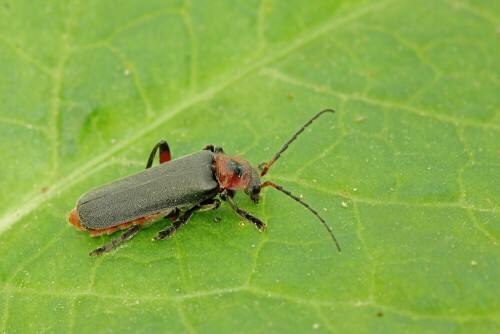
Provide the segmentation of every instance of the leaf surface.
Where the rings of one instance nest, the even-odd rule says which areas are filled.
[[[499,206],[500,188],[499,4],[491,1],[336,1],[155,2],[129,1],[118,5],[100,1],[58,1],[42,2],[17,1],[0,6],[0,136],[2,143],[0,209],[0,332],[257,332],[497,332],[500,326]],[[242,193],[235,197],[240,206],[266,221],[269,229],[262,233],[240,221],[227,204],[216,210],[199,213],[171,239],[152,243],[151,238],[169,222],[158,222],[112,252],[96,259],[88,258],[87,253],[115,236],[92,237],[68,225],[66,216],[81,194],[92,188],[142,170],[152,147],[161,139],[168,139],[174,158],[194,152],[210,143],[223,146],[227,154],[240,155],[255,164],[268,160],[301,125],[322,108],[334,108],[337,112],[320,117],[291,145],[266,176],[315,207],[332,228],[343,250],[340,254],[319,221],[298,203],[267,187],[257,207]]]

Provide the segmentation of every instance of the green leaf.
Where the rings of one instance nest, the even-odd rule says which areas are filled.
[[[491,333],[500,331],[500,210],[500,72],[499,53],[500,2],[494,1],[270,1],[184,1],[154,2],[56,1],[16,1],[0,3],[0,139],[2,143],[0,170],[0,332],[185,332],[198,333],[270,332],[291,333],[320,332],[434,332]],[[300,126],[322,108],[334,108],[338,112],[321,116],[294,142],[265,178],[279,183],[318,210],[332,228],[343,250],[339,254],[327,232],[314,216],[295,201],[268,187],[257,207],[242,193],[235,197],[240,206],[266,221],[269,229],[262,233],[239,219],[225,202],[217,211],[199,213],[171,239],[152,243],[151,238],[169,223],[162,220],[103,257],[89,258],[87,252],[109,241],[114,236],[93,237],[68,225],[66,216],[81,194],[92,188],[142,170],[156,141],[167,138],[175,158],[194,152],[209,143],[223,146],[227,153],[244,157],[255,164],[268,160]]]

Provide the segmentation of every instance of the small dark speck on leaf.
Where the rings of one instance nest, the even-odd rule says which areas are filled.
[[[293,99],[294,96],[292,95],[294,94],[288,93],[286,94],[287,98],[292,99]]]
[[[49,188],[48,187],[44,187],[40,189],[40,192],[43,194],[47,192]]]
[[[214,222],[220,222],[222,219],[218,217],[215,217],[214,220]]]
[[[381,311],[377,313],[376,316],[379,317],[383,317],[383,311],[382,313]]]
[[[4,9],[8,10],[10,7],[11,6],[7,3],[4,3],[4,7],[3,5]]]

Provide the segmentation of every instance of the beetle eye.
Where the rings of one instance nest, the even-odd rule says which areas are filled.
[[[244,172],[244,168],[243,164],[240,163],[233,160],[229,160],[226,164],[226,168],[233,172],[235,174],[236,174],[240,179]]]

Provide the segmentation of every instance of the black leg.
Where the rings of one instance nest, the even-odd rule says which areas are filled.
[[[170,216],[174,216],[178,215],[178,209],[174,208],[175,209],[168,209],[160,213],[156,216],[149,220],[142,223],[138,225],[133,226],[124,232],[118,237],[109,242],[102,246],[93,250],[89,254],[89,256],[97,255],[101,255],[102,253],[107,252],[113,248],[117,246],[122,242],[131,239],[139,230],[148,226],[162,219],[166,218]]]
[[[152,240],[164,239],[173,236],[174,233],[183,226],[187,224],[191,218],[195,211],[203,211],[217,209],[220,205],[220,201],[216,199],[210,199],[201,203],[186,211],[181,215],[177,221],[173,222],[174,223],[158,233]]]
[[[125,241],[133,237],[140,229],[140,225],[136,225],[124,232],[118,237],[114,239],[110,242],[102,246],[91,251],[88,255],[92,257],[94,254],[98,256],[105,252],[107,252],[118,245],[123,241]]]
[[[205,211],[212,210],[216,209],[220,207],[221,203],[218,199],[208,199],[210,200],[206,200],[198,205],[198,210],[195,211]]]
[[[208,150],[212,152],[214,152],[214,145],[212,144],[208,144],[206,145],[201,149],[204,150]]]
[[[166,141],[164,140],[160,140],[154,147],[149,157],[147,162],[146,169],[150,168],[151,167],[157,151],[159,149],[160,153],[159,158],[160,164],[167,162],[171,160],[171,156],[169,147]]]
[[[215,146],[212,144],[207,144],[201,149],[204,150],[208,150],[214,153],[219,154],[226,154],[221,146]]]
[[[221,198],[229,203],[235,212],[240,218],[248,221],[255,225],[256,228],[261,231],[266,229],[267,227],[265,223],[260,219],[256,217],[244,210],[239,208],[233,199],[234,193],[233,191],[222,190],[219,194]]]

